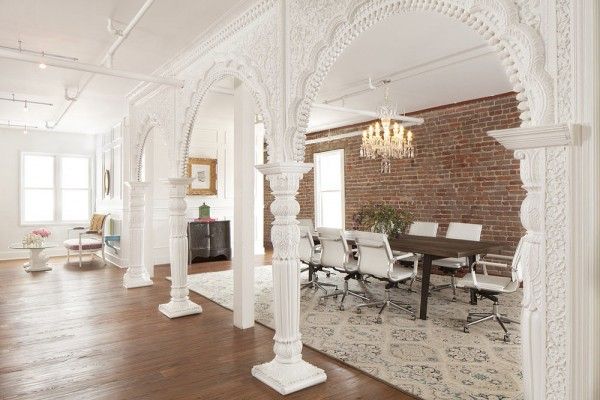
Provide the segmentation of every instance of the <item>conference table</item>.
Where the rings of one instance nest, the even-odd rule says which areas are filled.
[[[389,240],[390,247],[394,251],[409,252],[423,255],[421,295],[419,318],[423,320],[427,320],[427,312],[432,261],[437,259],[446,258],[467,258],[469,267],[474,263],[477,255],[497,252],[505,246],[494,242],[478,241],[473,241],[454,239],[450,239],[442,237],[430,237],[402,234],[398,238]],[[352,231],[345,231],[346,240],[351,244],[355,241]],[[474,291],[471,291],[471,304],[476,304],[477,300]]]
[[[432,261],[436,259],[447,258],[451,257],[458,258],[467,258],[469,267],[474,262],[477,255],[496,252],[502,249],[503,245],[493,242],[460,240],[441,237],[429,237],[409,235],[401,235],[397,238],[389,241],[390,246],[393,251],[411,252],[423,255],[423,261],[419,318],[423,320],[427,319],[427,309]],[[475,292],[471,290],[471,303],[476,304]]]

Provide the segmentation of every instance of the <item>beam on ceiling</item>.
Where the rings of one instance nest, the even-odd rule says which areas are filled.
[[[343,112],[347,113],[367,116],[375,118],[379,117],[379,113],[372,111],[355,109],[327,104],[314,103],[313,107],[320,109],[331,111]],[[411,117],[403,115],[393,115],[392,119],[405,122],[409,122],[413,124],[417,124],[419,125],[424,123],[424,118]]]

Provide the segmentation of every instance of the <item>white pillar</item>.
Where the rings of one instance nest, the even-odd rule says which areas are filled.
[[[258,170],[254,170],[254,219],[255,223],[254,230],[254,251],[255,255],[261,255],[265,254],[264,239],[264,181],[263,176]],[[264,162],[264,123],[255,124],[255,141],[254,146],[255,156],[255,165],[262,165]]]
[[[234,326],[244,329],[254,326],[254,180],[255,110],[254,99],[243,83],[236,81],[234,96],[234,227],[234,248],[232,261],[234,286],[233,312]]]
[[[123,278],[123,286],[126,288],[133,288],[149,286],[153,285],[153,281],[150,278],[144,266],[144,220],[145,194],[149,184],[144,182],[125,182],[129,189],[129,222],[128,227],[129,231],[128,264],[128,268]]]
[[[302,345],[299,327],[300,305],[300,262],[298,256],[299,231],[296,218],[299,211],[299,203],[295,200],[301,176],[310,170],[311,165],[302,163],[269,163],[257,167],[268,179],[275,199],[270,207],[275,219],[270,233],[274,251],[272,260],[273,270],[273,306],[275,326],[274,346],[275,358],[270,362],[253,367],[251,374],[283,395],[326,381],[325,371],[302,360]]]
[[[169,186],[169,207],[170,215],[169,219],[170,231],[170,240],[169,240],[171,279],[171,298],[169,303],[159,305],[159,310],[169,318],[175,318],[188,315],[202,313],[201,307],[189,300],[189,293],[187,279],[187,271],[188,245],[186,215],[186,204],[185,197],[187,187],[191,180],[190,178],[170,178],[165,181]]]

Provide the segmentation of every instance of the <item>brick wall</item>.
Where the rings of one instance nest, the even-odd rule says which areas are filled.
[[[508,151],[485,133],[489,130],[517,127],[519,123],[517,104],[514,93],[501,95],[440,107],[410,114],[425,119],[425,124],[411,128],[415,137],[416,155],[414,160],[393,160],[390,174],[380,174],[380,160],[364,160],[359,157],[361,138],[357,137],[307,145],[305,162],[313,162],[313,153],[343,148],[345,159],[345,181],[346,229],[352,228],[352,215],[363,205],[373,201],[382,202],[413,212],[415,220],[436,221],[441,225],[437,235],[444,235],[449,221],[483,224],[482,239],[504,243],[509,251],[513,250],[523,233],[519,218],[520,206],[525,194],[519,177],[519,162],[513,158],[513,151]],[[301,181],[298,198],[301,208],[299,218],[313,218],[314,208],[314,175],[311,170]],[[271,216],[268,206],[272,200],[268,186],[265,190],[265,240],[269,244]],[[364,129],[364,126],[354,126],[308,135],[308,139]],[[495,271],[504,274],[508,271]]]

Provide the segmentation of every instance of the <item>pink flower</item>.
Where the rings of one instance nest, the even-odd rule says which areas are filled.
[[[50,237],[51,233],[48,229],[44,228],[39,228],[32,231],[33,234],[43,237],[44,238]]]

